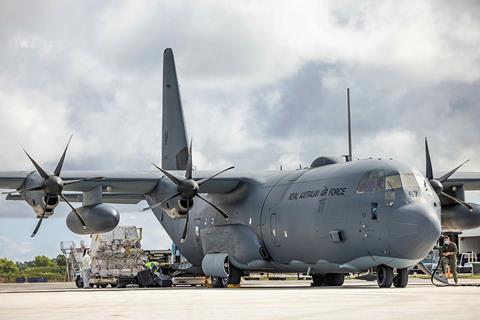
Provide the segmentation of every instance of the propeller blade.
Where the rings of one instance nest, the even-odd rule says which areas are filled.
[[[218,211],[225,219],[229,219],[229,216],[224,211],[214,204],[198,194],[196,196],[198,197],[210,205]]]
[[[443,183],[446,180],[452,175],[461,167],[470,160],[467,160],[452,170],[441,177],[436,180],[438,180]]]
[[[18,190],[14,191],[2,192],[2,194],[6,194],[19,193],[29,191],[34,191],[41,190],[45,187],[43,186],[35,186],[37,187],[32,187]]]
[[[48,175],[34,159],[29,155],[25,149],[24,150],[24,151],[27,156],[31,161],[35,167],[38,173],[45,179],[49,178],[48,177]]]
[[[219,172],[210,177],[202,179],[201,180],[197,182],[199,186],[203,184],[208,181],[224,172],[232,169],[236,167],[232,166]]]
[[[181,243],[185,242],[186,240],[188,230],[189,214],[187,211],[186,218],[183,232],[182,234]]]
[[[433,175],[433,171],[432,166],[431,159],[429,151],[427,138],[425,136],[425,143],[426,161],[426,178],[430,180],[434,178]]]
[[[32,238],[36,235],[40,227],[45,215],[45,210],[40,217],[38,222],[34,230],[31,235]]]
[[[443,191],[440,195],[445,197],[461,205],[462,205],[467,208],[471,211],[473,211],[473,207],[467,203],[448,194],[444,192]]]
[[[94,178],[89,178],[73,180],[67,181],[63,183],[64,186],[73,184],[86,181],[99,181],[107,179],[104,177],[96,177]]]
[[[188,159],[185,176],[186,179],[192,179],[193,162],[192,157],[192,140],[191,138],[189,149],[188,155]]]
[[[176,177],[165,170],[161,168],[153,163],[152,163],[155,167],[163,173],[173,182],[178,186],[180,183],[181,185],[181,180]]]
[[[147,210],[155,208],[172,199],[180,195],[180,193],[175,193],[177,194],[172,195],[165,199],[149,207],[144,208],[139,211],[147,211]]]
[[[62,193],[59,194],[59,195],[71,208],[76,214],[77,216],[80,220],[84,229],[86,228],[86,224],[83,218],[82,217],[69,201],[68,201]]]
[[[66,154],[68,147],[73,136],[74,135],[71,135],[66,146],[64,151],[60,159],[54,172],[55,175],[58,176],[60,175],[62,169]]]

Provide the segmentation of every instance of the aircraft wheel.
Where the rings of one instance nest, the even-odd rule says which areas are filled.
[[[377,268],[377,283],[380,288],[390,288],[393,282],[393,269],[390,267],[383,265],[378,267]]]
[[[230,265],[230,272],[229,277],[211,277],[212,283],[212,287],[215,288],[227,288],[228,284],[236,284],[234,285],[240,284],[241,281],[242,271],[238,269],[232,265]]]
[[[228,278],[226,277],[211,277],[212,285],[213,288],[226,288],[228,284]]]
[[[230,274],[228,280],[228,284],[240,284],[241,281],[242,271],[238,269],[232,265],[230,265]]]
[[[315,286],[320,286],[324,285],[325,281],[325,276],[322,274],[313,274],[312,277],[312,285]]]
[[[330,274],[326,274],[325,279],[328,286],[342,286],[344,282],[344,274],[342,273],[328,273]]]
[[[76,287],[79,288],[83,288],[83,280],[79,277],[78,276],[75,280]]]
[[[408,282],[408,269],[406,268],[402,268],[404,269],[397,269],[397,275],[394,276],[393,281],[393,285],[398,288],[403,288],[407,286]]]

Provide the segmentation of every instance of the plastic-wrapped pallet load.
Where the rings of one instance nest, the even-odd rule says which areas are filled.
[[[103,277],[134,276],[141,270],[143,270],[147,258],[141,247],[141,230],[133,226],[120,226],[109,232],[101,234],[91,235],[92,240],[90,249],[90,253],[92,260],[92,275]]]

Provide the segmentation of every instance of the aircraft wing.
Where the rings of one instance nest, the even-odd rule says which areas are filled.
[[[102,180],[83,181],[63,187],[68,201],[79,202],[83,201],[83,192],[87,192],[102,184],[103,201],[109,203],[137,203],[145,198],[145,195],[149,193],[157,186],[160,181],[167,180],[162,173],[157,171],[137,172],[90,171],[63,171],[61,177],[65,181],[102,177]],[[204,184],[201,189],[202,193],[227,193],[232,191],[237,187],[240,182],[240,176],[236,175],[217,176]],[[27,177],[32,174],[36,174],[36,172],[28,171],[17,171],[13,172],[0,172],[0,189],[13,190],[22,188]],[[197,180],[214,175],[215,171],[194,171],[193,179]],[[11,194],[7,196],[7,200],[24,200],[20,194]],[[181,179],[185,175],[184,171],[169,171]]]
[[[457,186],[464,185],[464,190],[469,191],[480,190],[480,172],[457,172],[454,174],[443,183],[445,187]],[[439,172],[438,176],[442,176],[444,173]]]

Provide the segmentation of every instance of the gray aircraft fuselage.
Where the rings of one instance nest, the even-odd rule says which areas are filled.
[[[414,265],[428,254],[441,234],[440,202],[424,175],[397,161],[373,159],[339,163],[301,170],[245,174],[239,187],[227,194],[211,194],[207,197],[229,213],[230,218],[226,220],[201,201],[196,201],[191,211],[187,240],[182,243],[180,237],[184,224],[184,219],[169,219],[161,208],[154,208],[155,215],[181,252],[193,266],[191,271],[201,273],[202,258],[208,253],[227,252],[233,265],[243,270],[260,271],[329,273],[360,272],[383,264],[395,268],[403,268]],[[146,200],[151,205],[163,199],[174,186],[166,187],[170,182],[162,181]],[[267,257],[258,254],[259,248],[268,253]],[[177,199],[173,199],[168,207],[174,207]]]

